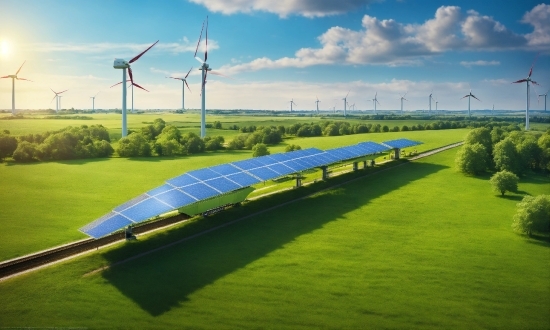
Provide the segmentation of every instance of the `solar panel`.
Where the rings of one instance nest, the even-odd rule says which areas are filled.
[[[289,160],[282,163],[282,164],[287,166],[293,169],[295,173],[296,172],[299,172],[304,170],[308,168],[308,167],[294,160]]]
[[[140,222],[146,220],[150,218],[167,212],[173,210],[172,207],[154,198],[149,198],[119,213],[136,222]]]
[[[198,182],[199,180],[190,176],[188,174],[184,174],[169,180],[166,182],[176,187],[181,187],[189,185]]]
[[[240,185],[223,177],[220,177],[204,182],[208,185],[214,188],[223,193],[224,193],[236,190],[242,188]]]
[[[404,148],[413,146],[421,144],[422,143],[406,139],[399,139],[395,140],[392,140],[383,142],[383,144],[388,146],[392,148]]]
[[[274,171],[281,175],[281,176],[290,174],[294,172],[295,171],[291,168],[281,163],[277,163],[269,166],[267,167]]]
[[[261,182],[262,181],[244,172],[241,172],[230,175],[229,175],[225,177],[236,183],[244,187],[253,185],[254,184]]]
[[[233,162],[232,164],[237,167],[243,170],[248,170],[254,168],[262,167],[263,166],[261,163],[254,159],[248,159],[246,160],[239,161],[237,162]]]
[[[198,200],[203,200],[220,194],[221,193],[203,183],[196,183],[191,185],[180,188],[182,191]]]
[[[275,159],[269,156],[262,156],[260,157],[255,157],[254,159],[260,163],[265,166],[271,165],[279,162]]]
[[[191,204],[197,201],[197,200],[177,189],[172,190],[168,191],[154,197],[164,203],[170,205],[174,209],[180,208],[180,207]]]
[[[279,162],[282,162],[287,160],[292,159],[292,157],[288,155],[291,154],[290,152],[288,153],[282,153],[270,155],[270,157],[274,159]]]
[[[198,179],[201,181],[203,181],[222,176],[220,174],[208,168],[204,168],[204,169],[195,170],[187,173],[189,175],[193,176],[193,177]]]
[[[259,178],[263,181],[271,180],[280,176],[278,173],[272,170],[267,167],[259,167],[261,168],[257,168],[249,170],[248,171],[249,173]]]
[[[114,210],[115,211],[119,212],[132,206],[150,197],[146,194],[142,194],[116,207]]]
[[[154,196],[172,189],[174,187],[168,184],[165,184],[161,186],[151,190],[146,193],[146,194],[150,196]]]
[[[94,238],[99,238],[132,224],[132,221],[131,221],[117,213],[112,212],[108,214],[85,226],[80,229],[80,231]]]
[[[211,170],[223,175],[229,175],[235,173],[241,172],[241,170],[230,164],[221,164],[223,165],[219,165],[211,167],[210,168]]]

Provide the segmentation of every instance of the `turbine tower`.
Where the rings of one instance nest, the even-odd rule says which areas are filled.
[[[547,95],[549,91],[550,93],[550,90],[548,91],[544,94],[537,95],[539,96],[537,97],[544,96],[544,112],[546,112],[547,106],[546,108]]]
[[[435,110],[437,115],[438,107],[438,102],[435,98],[436,102],[436,109]]]
[[[401,103],[401,113],[403,113],[403,100],[408,101],[405,97],[408,92],[406,92],[403,96],[402,95],[400,99]]]
[[[470,106],[471,97],[475,98],[476,99],[481,102],[481,100],[477,98],[477,97],[473,95],[471,90],[470,88],[470,93],[461,98],[462,99],[468,97],[468,116],[471,117]]]
[[[319,105],[318,107],[319,102],[321,102],[316,95],[316,102],[315,100],[316,106],[316,111],[318,115],[319,112]]]
[[[99,92],[97,93],[93,97],[89,97],[92,99],[92,111],[95,111],[95,100],[96,96],[100,93]]]
[[[293,112],[293,105],[297,105],[293,100],[293,98],[290,102],[289,100],[290,104],[290,112]]]
[[[429,100],[429,114],[431,114],[431,103],[432,99],[434,99],[432,95],[433,95],[433,88],[431,92],[430,91]]]
[[[64,96],[58,95],[59,110],[60,108],[62,111],[61,102],[61,98]]]
[[[525,129],[525,130],[529,130],[530,129],[529,124],[529,116],[530,96],[530,83],[537,85],[539,85],[539,84],[531,79],[533,68],[537,58],[535,58],[535,60],[532,65],[527,77],[527,78],[523,79],[513,82],[514,83],[521,83],[526,82],[527,88],[526,110]]]
[[[52,89],[50,88],[55,95],[54,96],[50,102],[50,105],[54,98],[55,100],[56,98],[56,114],[59,110],[60,106],[60,102],[59,98],[62,97],[58,95],[62,93],[63,93],[69,90],[65,90],[60,92],[56,92]]]
[[[186,85],[189,90],[190,93],[191,91],[186,80],[192,69],[192,66],[191,68],[185,76],[184,78],[170,77],[165,77],[167,78],[171,78],[173,79],[182,81],[182,110],[185,110],[184,104],[185,92],[185,87]]]
[[[374,110],[376,116],[377,113],[376,105],[377,103],[380,104],[377,99],[377,92],[375,93],[375,97],[376,98],[372,99],[374,106]]]
[[[110,87],[113,87],[119,84],[122,84],[122,137],[127,137],[127,114],[126,112],[127,92],[126,81],[127,83],[126,75],[126,71],[128,71],[131,83],[137,87],[147,91],[147,90],[137,84],[133,83],[133,76],[130,64],[138,60],[143,54],[149,50],[158,43],[158,39],[157,41],[141,53],[136,56],[129,61],[128,62],[122,59],[115,59],[113,66],[116,69],[123,69],[122,81]]]
[[[17,70],[15,74],[6,76],[0,77],[0,79],[7,78],[11,78],[12,80],[12,115],[16,114],[15,113],[15,96],[14,91],[15,87],[15,80],[22,80],[29,81],[33,82],[31,80],[23,78],[20,78],[16,75],[18,75],[21,69],[26,62],[27,61],[24,61],[20,68]]]
[[[349,94],[350,91],[348,91],[348,92],[344,98],[342,99],[344,102],[344,117],[346,117],[347,113],[346,114],[347,106],[347,98]]]

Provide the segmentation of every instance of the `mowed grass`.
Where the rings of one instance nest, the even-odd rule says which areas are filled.
[[[153,157],[149,158],[127,159],[116,158],[27,164],[0,163],[0,175],[2,187],[0,191],[0,260],[5,260],[87,237],[77,229],[109,212],[116,206],[153,188],[162,185],[164,181],[193,169],[197,169],[252,157],[251,151],[221,151],[175,158]],[[425,143],[417,147],[419,152],[461,140],[467,131],[463,130],[363,134],[335,137],[303,138],[290,141],[270,148],[272,153],[283,152],[287,143],[298,144],[304,148],[311,147],[325,149],[349,145],[363,141],[384,141],[402,137],[421,141]],[[384,160],[385,155],[378,158],[377,162]],[[266,185],[274,184],[269,181]]]
[[[529,239],[511,232],[511,220],[520,194],[502,198],[491,192],[487,178],[465,177],[454,169],[455,149],[373,175],[242,221],[238,223],[104,271],[84,276],[90,271],[117,260],[124,250],[130,250],[147,241],[121,245],[45,269],[0,282],[0,325],[7,327],[84,327],[110,329],[136,328],[223,329],[262,328],[293,329],[325,328],[420,329],[548,329],[550,301],[550,243]],[[520,182],[520,191],[534,195],[548,192],[550,178],[531,175]]]

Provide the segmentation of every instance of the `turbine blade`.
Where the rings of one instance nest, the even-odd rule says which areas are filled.
[[[526,79],[523,79],[519,80],[511,83],[520,83],[525,82],[528,80]]]
[[[210,73],[213,74],[225,77],[231,79],[235,80],[232,77],[228,76],[216,71],[209,70]]]
[[[128,71],[131,83],[133,84],[134,83],[133,80],[133,75],[132,71],[130,67],[128,67]]]
[[[533,63],[530,69],[528,76],[530,78],[532,74],[533,68],[537,60],[540,53],[538,53],[535,58]]]
[[[148,92],[150,92],[148,90],[137,84],[135,83],[133,83],[131,84],[139,88]]]
[[[122,80],[121,82],[115,84],[109,87],[111,88],[120,84],[122,84]]]
[[[192,66],[186,75],[185,75],[184,79],[186,79],[190,73],[193,68]]]
[[[68,89],[57,93],[58,94],[64,93],[64,92],[68,91]]]
[[[183,80],[189,91],[190,93],[191,91],[189,87],[189,85],[188,85],[186,80]]]
[[[403,98],[403,100],[408,101],[406,98]]]
[[[51,103],[57,96],[57,94],[55,95],[54,96],[50,102],[50,105]]]
[[[21,66],[17,71],[15,75],[17,75],[20,71],[23,66],[26,62],[26,59]]]
[[[165,77],[167,78],[176,79],[174,80],[179,80],[183,81],[185,79],[174,77]]]
[[[11,78],[8,76],[2,76],[4,77],[0,77],[0,79],[7,78]]]
[[[33,82],[34,81],[24,78],[15,78],[18,80],[22,80],[29,81]]]
[[[531,82],[532,84],[542,86],[540,84],[535,81],[531,80]]]
[[[347,93],[345,98],[347,98],[350,92],[350,91],[349,89],[348,93]]]
[[[195,56],[195,59],[201,63],[202,64],[204,64],[204,61],[200,58]]]
[[[481,102],[481,100],[477,98],[477,97],[472,94],[471,96]]]
[[[470,94],[469,94],[467,95],[466,95],[460,99],[462,99],[468,97],[470,97]]]
[[[205,42],[205,52],[204,59],[205,63],[207,61],[207,57],[208,37],[208,15],[206,18],[206,25]]]
[[[195,59],[196,57],[202,36],[202,35],[204,28],[204,20],[203,22],[200,35],[198,40],[195,53],[194,54]]]
[[[160,41],[158,39],[157,41],[141,53],[130,60],[128,63],[132,63],[136,61],[145,53],[149,50]]]

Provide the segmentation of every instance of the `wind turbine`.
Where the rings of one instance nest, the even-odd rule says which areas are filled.
[[[167,78],[171,78],[173,79],[182,81],[182,110],[185,110],[184,103],[185,91],[185,87],[186,85],[189,90],[190,93],[191,91],[186,80],[192,69],[192,66],[191,68],[185,76],[184,78],[170,77],[165,77]]]
[[[92,99],[92,111],[95,111],[95,100],[96,96],[100,93],[99,92],[97,93],[93,97],[89,97]]]
[[[205,91],[206,79],[209,72],[216,75],[225,76],[222,74],[211,70],[211,69],[207,63],[207,56],[208,34],[208,15],[206,18],[205,49],[204,56],[204,61],[200,58],[196,56],[200,42],[202,37],[202,33],[204,28],[204,21],[202,27],[194,56],[196,60],[197,60],[201,63],[201,67],[198,69],[202,71],[202,82],[201,93],[202,97],[201,114],[201,138],[204,138],[206,136],[205,121]]]
[[[438,107],[438,102],[435,98],[436,102],[436,109],[435,110],[437,115]]]
[[[346,112],[347,108],[346,110],[347,106],[347,98],[350,92],[349,90],[348,92],[344,98],[341,100],[344,100],[344,116],[345,118],[347,114]]]
[[[544,94],[537,95],[539,96],[537,97],[544,96],[544,101],[545,99],[544,103],[545,105],[544,109],[544,112],[546,112],[546,107],[547,95],[549,91],[550,93],[550,90],[548,91]]]
[[[318,103],[321,102],[316,95],[316,102],[315,100],[316,106],[316,110],[318,114],[319,112],[319,108]]]
[[[158,43],[158,39],[157,41],[141,53],[136,56],[129,61],[128,62],[122,59],[115,59],[113,66],[116,69],[123,69],[122,81],[110,87],[113,87],[119,84],[122,84],[122,137],[127,137],[127,114],[126,112],[127,92],[126,81],[127,83],[126,74],[127,69],[129,76],[132,85],[147,91],[147,90],[137,84],[133,83],[133,76],[130,64],[138,60],[143,54],[149,50]]]
[[[403,100],[408,101],[405,97],[408,92],[407,92],[402,96],[400,97],[401,103],[401,113],[403,113]]]
[[[52,89],[50,88],[55,95],[50,102],[50,105],[52,100],[53,102],[53,99],[56,99],[56,113],[58,112],[60,107],[60,103],[59,98],[60,98],[59,94],[63,93],[69,90],[65,90],[60,92],[56,92]]]
[[[470,90],[470,91],[468,95],[466,95],[460,99],[462,99],[468,97],[468,116],[471,117],[470,109],[470,105],[471,97],[475,98],[476,99],[481,102],[481,100],[477,98],[477,97],[473,95],[471,89]]]
[[[290,102],[289,100],[290,104],[290,112],[294,111],[293,110],[293,104],[296,105],[297,105],[293,100],[293,98]]]
[[[530,95],[530,88],[529,84],[532,83],[536,85],[540,85],[538,83],[532,80],[531,79],[533,68],[537,58],[535,58],[535,60],[532,65],[528,75],[527,78],[523,79],[513,82],[514,83],[519,83],[526,82],[527,84],[527,92],[526,109],[525,130],[529,130],[529,115]]]
[[[374,109],[375,115],[377,114],[376,103],[380,104],[377,99],[377,92],[375,93],[375,97],[376,98],[372,99],[374,105]]]
[[[433,95],[433,88],[431,92],[430,91],[429,100],[429,115],[431,112],[431,102],[433,98],[435,100],[432,95]]]
[[[33,82],[31,80],[23,78],[20,78],[16,75],[18,75],[21,69],[26,62],[27,61],[24,61],[20,68],[19,68],[15,74],[6,76],[0,77],[0,79],[7,78],[11,78],[12,80],[12,115],[16,114],[15,113],[15,96],[14,92],[15,80],[24,80]]]

